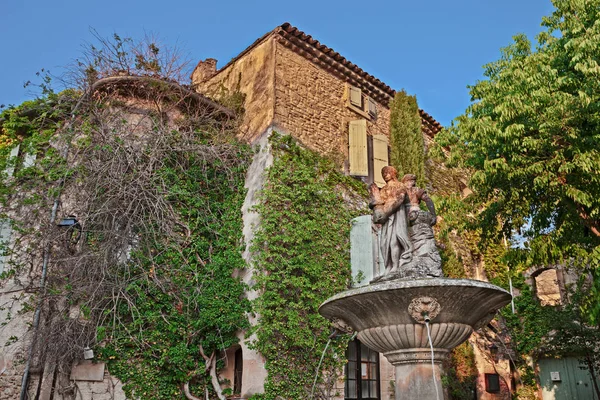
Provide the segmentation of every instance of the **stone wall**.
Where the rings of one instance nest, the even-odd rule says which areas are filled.
[[[516,389],[511,387],[511,373],[509,359],[501,348],[496,356],[492,356],[489,351],[490,342],[481,335],[476,332],[468,339],[473,347],[475,358],[476,368],[479,373],[476,380],[477,392],[477,400],[511,400],[511,393]],[[498,374],[500,383],[500,392],[486,392],[485,374]],[[497,340],[503,340],[498,337]]]
[[[205,81],[200,80],[206,75],[198,68],[192,75],[192,82],[197,91],[217,100],[222,96],[237,90],[246,95],[244,104],[245,112],[242,127],[241,136],[251,143],[256,139],[270,126],[273,119],[274,101],[274,64],[275,50],[273,40],[268,39],[237,59],[232,64],[221,70]]]
[[[324,154],[342,154],[346,160],[348,153],[348,123],[353,120],[367,119],[367,133],[371,135],[376,134],[384,134],[389,136],[389,108],[377,103],[378,116],[373,121],[347,107],[346,92],[346,83],[332,74],[277,42],[276,47],[275,86],[275,110],[274,121],[276,126],[280,127],[310,148]]]

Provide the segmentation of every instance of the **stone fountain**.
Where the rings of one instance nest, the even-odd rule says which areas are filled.
[[[385,167],[382,172],[386,185],[380,190],[374,185],[370,186],[373,222],[382,226],[380,245],[385,271],[368,285],[340,293],[326,300],[320,307],[319,312],[325,317],[331,320],[338,330],[355,331],[359,340],[372,349],[382,353],[395,367],[395,399],[444,399],[444,392],[441,384],[442,362],[450,351],[467,339],[473,331],[488,324],[499,309],[510,302],[511,296],[507,291],[486,282],[467,279],[451,279],[442,277],[441,260],[435,244],[432,227],[436,221],[434,205],[425,191],[415,186],[415,175],[407,175],[399,182],[394,167]],[[420,202],[425,202],[429,211],[420,210]]]

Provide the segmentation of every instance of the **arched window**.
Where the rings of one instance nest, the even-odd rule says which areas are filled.
[[[348,362],[345,368],[345,400],[380,400],[379,359],[379,353],[370,349],[356,338],[354,341],[350,342],[346,354]]]
[[[536,294],[542,306],[556,306],[562,304],[560,282],[556,269],[548,268],[550,269],[542,269],[535,272],[532,275],[535,281],[535,286]]]

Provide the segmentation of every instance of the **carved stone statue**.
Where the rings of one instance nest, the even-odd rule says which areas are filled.
[[[413,247],[408,235],[408,230],[407,213],[405,207],[405,202],[407,199],[407,193],[405,185],[397,179],[397,170],[393,167],[387,166],[382,169],[382,175],[386,183],[383,188],[379,189],[376,184],[372,184],[369,188],[371,196],[370,206],[373,210],[373,223],[382,224],[380,244],[380,249],[382,254],[385,271],[383,275],[390,275],[397,274],[402,266],[407,265],[412,261],[412,253]]]
[[[397,170],[393,167],[387,166],[382,169],[382,175],[387,184],[381,190],[374,183],[368,188],[371,196],[370,206],[373,210],[373,222],[382,225],[380,236],[380,248],[385,269],[382,275],[372,281],[389,280],[398,278],[421,277],[437,277],[442,276],[441,261],[435,242],[432,226],[436,223],[437,219],[433,202],[425,190],[415,186],[417,176],[410,174],[405,175],[400,183],[397,178]],[[425,203],[429,211],[420,210],[421,201]]]
[[[434,204],[425,190],[415,186],[416,182],[416,176],[412,174],[407,174],[402,178],[402,182],[406,187],[409,202],[408,211],[409,238],[413,245],[413,259],[411,275],[425,277],[442,277],[441,260],[435,241],[434,234],[432,227],[436,224],[437,220]],[[420,209],[420,202],[424,202],[429,212]]]

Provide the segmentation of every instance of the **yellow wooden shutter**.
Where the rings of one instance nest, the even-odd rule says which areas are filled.
[[[349,90],[350,94],[349,96],[350,102],[353,105],[362,109],[362,93],[361,89],[351,86],[349,86]]]
[[[368,176],[368,165],[367,142],[367,131],[366,120],[357,120],[355,121],[350,121],[349,126],[349,171],[350,175],[359,176]]]
[[[378,186],[382,187],[385,183],[381,173],[382,168],[388,165],[388,139],[386,135],[373,135],[373,155],[374,181]]]
[[[370,116],[374,118],[378,117],[377,116],[377,110],[376,103],[373,99],[369,98],[368,99],[368,108],[367,110]]]

